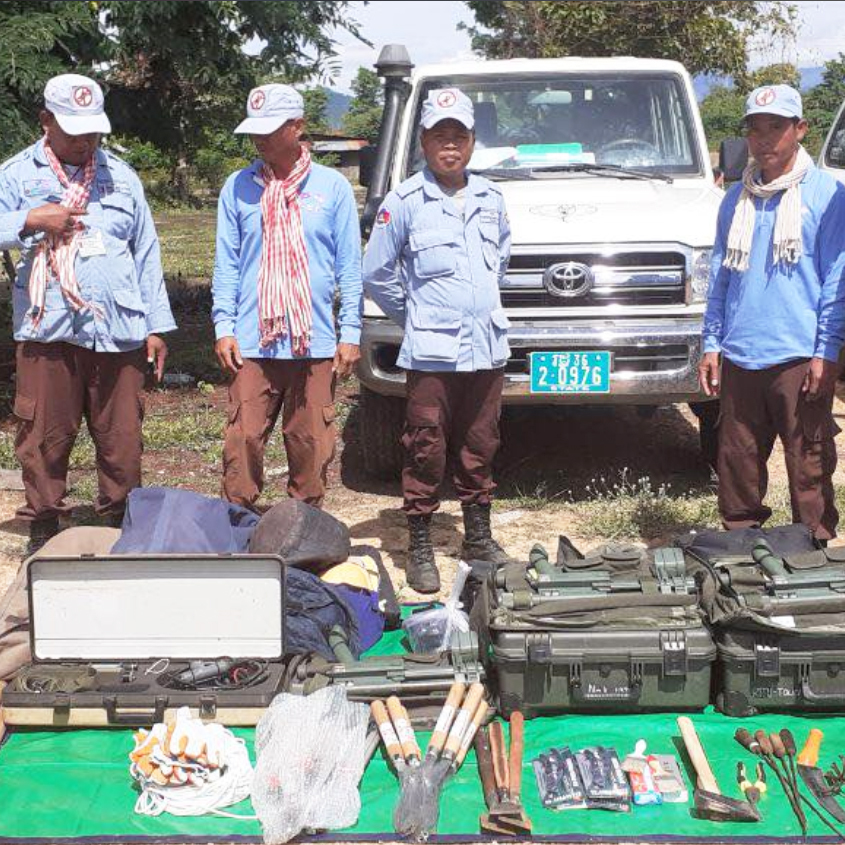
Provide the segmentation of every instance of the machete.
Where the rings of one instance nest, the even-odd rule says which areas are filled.
[[[798,772],[807,787],[823,809],[841,823],[845,822],[845,811],[834,798],[830,787],[826,784],[822,770],[817,765],[820,746],[824,734],[818,728],[812,728],[804,746],[797,758],[797,764]]]

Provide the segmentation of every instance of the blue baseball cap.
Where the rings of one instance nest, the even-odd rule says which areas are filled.
[[[51,78],[46,84],[44,92],[45,108],[53,114],[62,130],[69,135],[81,135],[93,133],[109,133],[111,129],[110,122],[104,111],[104,98],[102,89],[96,81],[85,76],[77,74],[63,74]]]
[[[431,90],[423,104],[421,118],[421,126],[425,129],[429,129],[441,121],[449,119],[456,120],[470,130],[474,128],[474,111],[472,101],[456,87]]]
[[[749,94],[746,101],[745,118],[755,114],[771,114],[789,118],[796,118],[801,119],[803,115],[802,98],[798,91],[787,85],[775,85],[758,87]]]
[[[261,135],[270,134],[287,122],[304,116],[304,102],[301,94],[289,85],[275,83],[260,86],[251,90],[247,100],[247,118],[236,127],[234,133]]]

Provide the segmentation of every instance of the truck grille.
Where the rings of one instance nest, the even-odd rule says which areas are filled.
[[[592,307],[612,305],[660,305],[683,304],[685,300],[686,258],[682,252],[623,252],[606,255],[593,253],[549,254],[513,254],[511,258],[506,278],[501,285],[502,305],[507,308],[539,308]],[[561,295],[550,290],[556,286],[547,282],[554,266],[560,271],[566,264],[588,268],[592,275],[592,282],[585,291],[571,295]]]

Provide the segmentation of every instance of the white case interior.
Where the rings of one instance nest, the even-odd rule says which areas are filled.
[[[187,556],[181,558],[117,557],[95,559],[39,559],[29,565],[34,658],[38,660],[139,660],[166,657],[175,659],[228,657],[269,659],[282,657],[283,562],[278,558]]]

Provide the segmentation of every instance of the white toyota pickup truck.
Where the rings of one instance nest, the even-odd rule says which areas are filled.
[[[477,145],[469,168],[496,182],[504,196],[512,228],[512,255],[500,296],[511,323],[509,338],[512,354],[505,371],[504,403],[626,403],[645,407],[703,400],[697,384],[701,326],[716,219],[722,192],[714,185],[706,141],[689,75],[677,62],[632,58],[477,61],[421,67],[414,74],[405,49],[394,44],[383,49],[376,68],[385,81],[385,109],[378,146],[363,160],[362,181],[370,187],[362,223],[366,234],[384,194],[424,166],[418,133],[421,105],[430,89],[456,85],[474,101]],[[366,471],[394,478],[401,460],[398,439],[403,417],[404,372],[395,365],[402,331],[370,301],[365,303],[361,365],[360,433]]]

